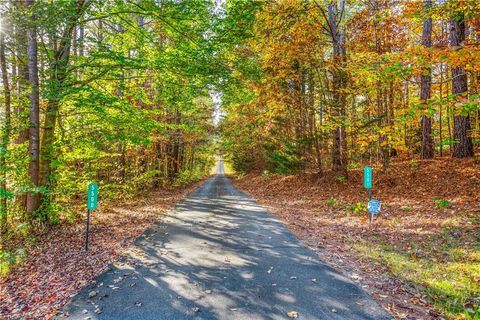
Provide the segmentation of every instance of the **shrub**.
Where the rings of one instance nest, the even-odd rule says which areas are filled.
[[[357,202],[357,203],[352,205],[348,205],[346,208],[347,212],[351,212],[354,215],[361,215],[367,212],[367,204],[366,204],[363,202]]]
[[[327,204],[328,205],[332,207],[337,207],[341,204],[340,201],[337,200],[333,197],[329,197],[326,202]]]
[[[449,207],[450,205],[450,204],[449,200],[440,198],[434,198],[433,200],[436,208],[439,209],[445,209]]]

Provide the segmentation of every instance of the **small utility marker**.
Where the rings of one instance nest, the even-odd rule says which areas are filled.
[[[87,219],[86,232],[85,251],[88,251],[89,234],[90,224],[90,212],[97,209],[98,203],[98,186],[96,183],[92,183],[88,185],[87,211]]]

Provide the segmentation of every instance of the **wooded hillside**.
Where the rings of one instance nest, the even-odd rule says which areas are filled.
[[[242,16],[242,20],[230,20],[231,28],[243,29],[243,33],[236,38],[237,42],[228,51],[228,58],[236,67],[234,77],[237,81],[224,93],[224,102],[227,115],[223,125],[224,148],[230,155],[237,170],[265,169],[276,173],[322,172],[331,168],[346,178],[349,170],[364,164],[381,164],[384,171],[388,169],[389,161],[396,157],[429,159],[437,156],[472,157],[479,145],[480,123],[479,103],[480,57],[478,42],[480,38],[479,1],[403,1],[381,0],[357,1],[291,1],[271,2],[259,4],[233,2],[229,8],[231,16]]]
[[[14,319],[51,317],[78,291],[122,254],[123,249],[193,188],[192,183],[209,176],[217,158],[220,171],[205,188],[203,201],[220,198],[235,189],[223,174],[236,173],[236,184],[268,207],[307,243],[323,243],[330,253],[343,257],[342,268],[356,258],[379,275],[383,272],[403,285],[371,292],[382,294],[413,285],[401,292],[410,298],[422,292],[413,312],[402,299],[381,301],[397,317],[422,314],[431,319],[480,319],[478,185],[480,168],[480,0],[20,0],[0,1],[0,316],[8,313]],[[87,185],[98,184],[100,206],[93,222],[97,243],[89,257],[83,249]],[[363,166],[374,167],[374,188],[383,206],[377,223],[367,224],[367,195],[361,188]],[[234,197],[222,205],[213,202],[204,208],[221,221],[238,209],[245,226],[252,211],[240,209]],[[194,232],[196,220],[188,228],[191,243],[203,240]],[[201,309],[193,305],[186,311],[196,313]],[[225,247],[215,241],[219,253]],[[228,167],[224,173],[222,157]]]

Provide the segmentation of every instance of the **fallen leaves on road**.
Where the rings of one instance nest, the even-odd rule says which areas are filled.
[[[198,307],[193,307],[191,308],[192,312],[196,313],[200,311],[200,308]]]
[[[290,318],[298,318],[299,315],[297,311],[289,311],[288,313],[287,311],[287,316]]]

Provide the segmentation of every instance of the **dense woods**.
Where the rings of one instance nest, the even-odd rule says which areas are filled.
[[[231,21],[233,25],[245,31],[236,39],[240,42],[228,53],[231,63],[240,65],[235,71],[234,77],[237,81],[230,90],[225,90],[224,103],[227,114],[223,128],[225,150],[230,154],[237,170],[263,169],[279,173],[292,173],[304,171],[322,172],[330,168],[347,178],[347,171],[366,163],[381,164],[384,170],[388,170],[390,158],[398,157],[429,159],[437,156],[472,157],[479,144],[480,117],[478,96],[480,64],[478,42],[480,32],[479,19],[479,3],[475,1],[402,1],[380,0],[358,1],[292,1],[269,2],[258,5],[234,2],[230,8],[232,14],[248,11],[253,12],[248,20]]]
[[[200,0],[183,3],[164,1],[103,1],[87,0],[65,1],[3,1],[1,7],[0,59],[2,78],[1,137],[0,161],[1,165],[0,224],[4,237],[27,232],[33,222],[59,222],[59,217],[76,218],[71,205],[84,197],[87,184],[96,181],[100,183],[103,200],[127,196],[148,188],[186,182],[197,179],[210,171],[212,160],[211,116],[213,107],[210,96],[209,62],[211,53],[204,35],[209,27],[211,4]]]
[[[225,114],[219,126],[223,152],[229,156],[237,170],[265,169],[276,173],[319,172],[332,169],[347,179],[348,170],[366,163],[379,163],[387,171],[390,159],[397,156],[427,159],[437,156],[472,157],[479,143],[480,119],[478,96],[480,65],[478,42],[480,35],[479,4],[475,1],[422,1],[402,2],[387,0],[355,1],[284,1],[268,2],[230,1],[221,7],[206,1],[41,1],[8,1],[2,4],[2,31],[0,39],[0,62],[2,74],[1,197],[1,227],[4,233],[13,226],[34,220],[58,221],[58,212],[68,212],[68,204],[82,195],[88,181],[100,181],[105,199],[133,193],[141,189],[199,177],[209,170],[214,152],[212,114],[215,95],[220,97]]]
[[[74,294],[118,257],[123,249],[172,205],[195,188],[191,183],[210,175],[216,158],[221,156],[238,176],[234,183],[266,206],[309,244],[335,253],[329,262],[356,263],[370,274],[370,285],[385,284],[390,295],[381,304],[394,314],[427,314],[424,319],[477,319],[480,310],[478,182],[480,157],[480,1],[474,0],[111,0],[3,0],[0,7],[0,315],[29,312],[32,318],[50,318]],[[96,246],[91,249],[93,258],[85,256],[83,225],[87,185],[95,182],[99,185],[100,214],[95,216]],[[367,193],[362,193],[362,166],[374,166],[374,189],[384,208],[376,224],[367,224]],[[30,269],[14,269],[28,259]],[[376,287],[373,293],[382,296],[386,289]],[[379,278],[387,273],[396,280]],[[411,302],[422,311],[410,309]],[[396,300],[386,301],[400,292]]]

